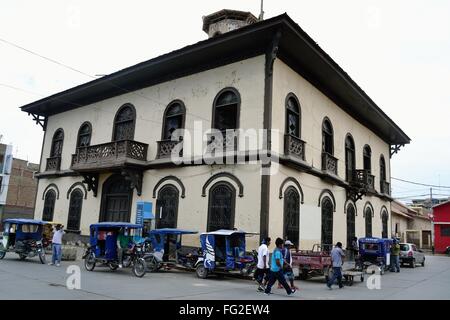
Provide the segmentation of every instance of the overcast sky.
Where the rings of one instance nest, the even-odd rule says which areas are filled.
[[[421,1],[417,0],[314,0],[265,0],[266,19],[286,12],[327,52],[412,139],[412,143],[391,159],[393,177],[450,187],[450,0]],[[224,8],[252,11],[255,15],[259,14],[260,0],[210,0],[120,1],[110,0],[80,1],[42,0],[38,1],[2,0],[0,4],[0,38],[21,46],[91,75],[107,74],[207,38],[202,29],[202,16]],[[20,106],[43,97],[91,80],[91,78],[50,62],[0,41],[0,133],[3,137],[2,143],[13,143],[15,156],[35,162],[39,161],[43,132],[27,115],[19,111]],[[429,188],[393,181],[394,196],[407,197],[429,193]],[[436,194],[450,194],[450,189],[435,190]]]

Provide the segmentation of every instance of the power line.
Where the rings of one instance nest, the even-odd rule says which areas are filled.
[[[397,178],[391,177],[391,179],[407,183],[417,185],[429,187],[438,188],[450,189],[450,186],[442,186],[426,184],[417,182],[410,181]]]
[[[83,75],[88,77],[92,79],[99,79],[94,76],[65,64],[40,54],[4,39],[0,38],[0,41],[29,53],[36,56],[65,68]],[[131,91],[127,89],[117,85],[111,81],[107,79],[101,79],[106,82],[113,87],[122,90],[127,93],[130,93],[153,102],[159,104],[163,106],[167,106],[169,104],[163,103],[153,98],[148,97],[142,93],[138,93],[135,91]],[[211,120],[203,117],[199,115],[191,113],[186,111],[186,114],[189,114],[197,118],[210,122]]]
[[[53,63],[69,69],[73,71],[92,78],[96,78],[84,72],[72,67],[60,62],[37,53],[31,50],[25,48],[21,46],[4,39],[0,38],[0,41],[29,53],[51,62]]]

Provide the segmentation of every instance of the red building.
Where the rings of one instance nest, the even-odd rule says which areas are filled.
[[[437,205],[433,209],[434,238],[435,250],[436,253],[445,253],[446,248],[450,246],[450,201]]]

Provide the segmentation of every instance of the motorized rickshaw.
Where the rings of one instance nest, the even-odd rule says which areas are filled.
[[[371,269],[372,273],[374,273],[376,269],[372,269],[372,265],[378,267],[381,275],[386,271],[390,264],[390,250],[393,244],[393,239],[375,238],[371,238],[361,238],[358,240],[359,246],[359,254],[356,259],[356,263],[362,270],[366,270]]]
[[[150,231],[148,239],[150,241],[153,251],[150,255],[146,255],[145,259],[147,264],[148,269],[152,272],[156,271],[164,267],[167,269],[174,268],[184,268],[193,270],[198,259],[198,250],[191,252],[183,252],[182,245],[182,236],[189,234],[196,234],[199,232],[186,230],[165,228],[166,229],[156,229]]]
[[[104,222],[90,225],[90,245],[83,256],[85,268],[89,271],[93,271],[96,266],[108,267],[112,270],[116,270],[120,265],[118,254],[117,239],[120,232],[128,233],[129,241],[128,251],[124,253],[122,263],[123,267],[132,267],[133,274],[138,277],[143,277],[146,272],[146,264],[143,258],[144,254],[142,231],[142,226],[135,224],[119,222]]]
[[[3,237],[0,243],[0,259],[4,258],[7,252],[13,252],[19,255],[21,260],[38,256],[42,264],[46,264],[46,258],[43,243],[43,229],[46,222],[38,220],[24,219],[7,219],[3,221],[4,230],[3,233]]]
[[[220,276],[226,274],[237,274],[246,276],[250,276],[256,269],[257,259],[253,256],[246,255],[246,236],[251,235],[255,235],[255,233],[248,233],[244,231],[232,230],[218,230],[218,231],[203,233],[200,236],[202,254],[195,265],[196,269],[196,273],[199,278],[205,279],[208,275],[213,273]]]

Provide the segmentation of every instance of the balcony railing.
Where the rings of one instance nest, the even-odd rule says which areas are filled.
[[[375,190],[374,186],[375,176],[370,174],[370,170],[355,170],[353,176],[352,183],[369,190],[374,191]]]
[[[335,175],[337,175],[338,162],[338,159],[326,152],[322,152],[322,170],[332,173]]]
[[[55,156],[57,157],[53,157],[47,158],[46,165],[46,171],[59,171],[61,167],[61,156]]]
[[[285,154],[288,155],[292,155],[297,157],[301,159],[301,160],[305,160],[305,142],[298,138],[294,136],[290,135],[285,135],[284,140],[284,146]]]
[[[209,153],[220,151],[218,152],[237,151],[238,149],[238,140],[237,131],[231,130],[227,130],[225,131],[221,131],[221,133],[211,133],[207,135],[207,149]]]
[[[77,148],[76,154],[72,155],[72,170],[83,169],[94,169],[97,167],[101,167],[111,165],[113,166],[118,164],[118,162],[122,162],[129,159],[144,161],[147,160],[148,145],[138,142],[130,140],[123,140],[102,144]]]
[[[390,183],[389,183],[385,181],[381,181],[380,184],[380,192],[383,194],[390,195]]]
[[[157,157],[158,159],[163,158],[168,158],[172,156],[172,153],[174,149],[178,144],[182,143],[180,139],[180,141],[170,140],[165,140],[161,141],[158,141],[157,144],[158,144]],[[183,149],[181,148],[178,155],[180,157],[182,157],[183,153]]]

